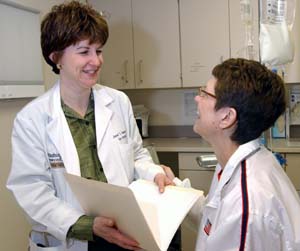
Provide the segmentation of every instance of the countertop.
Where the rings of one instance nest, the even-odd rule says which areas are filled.
[[[153,145],[155,148],[157,152],[211,152],[213,151],[210,145],[202,139],[200,138],[147,138],[143,140],[145,146],[149,145]]]
[[[213,151],[210,145],[201,138],[146,138],[143,140],[145,146],[149,145],[153,145],[157,152],[211,152]],[[296,141],[291,141],[284,139],[273,139],[268,141],[268,148],[275,152],[286,153],[300,153],[300,140]]]

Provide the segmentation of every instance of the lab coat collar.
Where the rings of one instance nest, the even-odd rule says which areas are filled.
[[[60,81],[58,80],[54,86],[50,89],[49,100],[49,114],[48,114],[51,119],[58,118],[61,110],[61,104],[60,87]]]
[[[60,85],[59,80],[50,91],[49,98],[49,106],[48,123],[46,128],[48,135],[56,147],[64,163],[67,172],[76,175],[81,176],[80,168],[79,159],[74,141],[67,122],[62,109],[61,106]]]
[[[99,85],[95,85],[93,88],[94,99],[95,115],[96,133],[98,149],[99,149],[108,126],[110,121],[113,114],[112,110],[108,106],[113,102],[113,98],[109,95],[103,86]]]
[[[60,82],[58,81],[50,91],[49,104],[49,109],[47,131],[49,136],[55,145],[59,152],[61,156],[68,174],[69,173],[80,176],[81,175],[79,158],[78,156],[76,147],[70,130],[68,124],[61,107]],[[107,129],[110,120],[113,113],[108,106],[113,102],[113,98],[108,94],[103,86],[99,85],[95,85],[93,88],[94,100],[95,114],[96,134],[97,140],[98,150]]]
[[[206,205],[213,208],[217,208],[222,198],[221,197],[221,193],[223,188],[231,178],[233,175],[236,169],[240,167],[241,162],[257,152],[261,147],[261,146],[258,139],[256,139],[239,146],[238,148],[230,158],[228,162],[223,170],[220,181],[219,181],[215,192],[213,197],[212,198]]]

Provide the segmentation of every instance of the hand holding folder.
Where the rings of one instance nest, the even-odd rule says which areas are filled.
[[[166,251],[176,231],[188,212],[200,197],[203,197],[203,192],[195,189],[170,186],[166,187],[164,194],[159,193],[158,188],[155,183],[149,181],[141,180],[134,181],[127,187],[123,187],[97,181],[87,179],[69,174],[65,174],[66,178],[71,188],[78,200],[86,215],[97,216],[104,216],[114,219],[119,230],[138,241],[141,247],[146,250],[153,251]]]

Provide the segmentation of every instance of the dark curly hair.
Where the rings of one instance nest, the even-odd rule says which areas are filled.
[[[67,47],[76,43],[82,40],[88,39],[92,43],[99,43],[103,46],[106,42],[109,34],[106,20],[102,17],[100,13],[87,4],[82,4],[77,1],[72,1],[70,2],[53,6],[51,10],[44,18],[41,24],[41,45],[43,56],[47,63],[51,66],[53,71],[57,74],[59,74],[59,70],[56,65],[58,60],[62,55],[63,50]],[[55,52],[53,62],[48,56],[53,52]]]
[[[238,58],[236,59],[229,59],[214,67],[212,71],[213,76],[218,80],[215,88],[216,102],[215,109],[217,110],[223,107],[231,107],[235,109],[237,113],[237,127],[235,131],[231,136],[232,140],[240,144],[243,144],[259,137],[262,133],[273,125],[278,118],[286,110],[286,94],[283,80],[276,74],[263,65],[255,61]]]

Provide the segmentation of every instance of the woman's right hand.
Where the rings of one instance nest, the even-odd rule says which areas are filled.
[[[131,250],[140,250],[139,243],[133,239],[120,232],[117,228],[114,220],[113,219],[100,216],[99,216],[94,219],[93,228],[93,233],[109,242],[117,245],[123,248]]]

